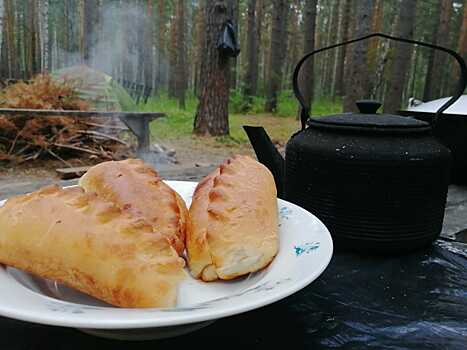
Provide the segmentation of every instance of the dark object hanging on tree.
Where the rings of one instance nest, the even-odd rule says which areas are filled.
[[[221,32],[217,45],[217,47],[220,52],[222,56],[233,57],[237,57],[240,52],[240,48],[236,38],[235,30],[232,22],[227,20]]]

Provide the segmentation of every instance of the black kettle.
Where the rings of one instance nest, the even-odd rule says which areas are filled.
[[[461,96],[466,86],[467,68],[461,57],[454,51],[426,43],[377,33],[313,51],[302,58],[296,66],[293,77],[294,92],[302,107],[301,120],[302,129],[293,135],[287,143],[285,161],[275,148],[263,128],[259,127],[244,126],[259,161],[266,165],[274,175],[279,197],[297,204],[308,210],[322,220],[331,232],[336,248],[363,251],[369,253],[400,253],[429,245],[439,236],[442,227],[450,172],[451,155],[449,150],[434,137],[432,132],[440,115]],[[429,123],[412,118],[386,114],[376,114],[380,104],[375,101],[362,100],[356,103],[361,113],[347,113],[310,119],[309,111],[298,88],[298,75],[301,67],[306,59],[319,52],[367,39],[373,37],[380,37],[429,47],[446,52],[455,57],[461,68],[457,93],[438,110],[436,117]]]

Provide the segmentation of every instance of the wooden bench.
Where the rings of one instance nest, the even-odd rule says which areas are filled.
[[[152,112],[117,112],[95,111],[62,110],[27,109],[22,109],[0,108],[0,115],[38,117],[55,117],[64,116],[88,118],[94,117],[119,118],[137,138],[137,151],[138,155],[144,154],[150,151],[150,133],[149,124],[152,120],[166,116],[166,113]]]

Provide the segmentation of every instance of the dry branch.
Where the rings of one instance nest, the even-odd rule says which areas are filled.
[[[115,137],[102,132],[102,130],[120,130],[122,127],[109,126],[101,124],[96,116],[101,112],[88,111],[89,107],[87,102],[78,97],[75,86],[69,82],[56,82],[48,75],[38,75],[28,84],[21,82],[11,85],[0,92],[0,106],[3,110],[0,114],[0,160],[21,162],[41,158],[52,157],[58,159],[68,166],[72,166],[66,159],[80,156],[84,153],[103,159],[113,159],[115,154],[125,155],[129,153],[129,147],[127,143]],[[52,117],[48,114],[44,116],[45,110],[49,110]],[[86,114],[86,118],[82,117],[82,113]],[[113,112],[118,116],[118,112]],[[100,129],[101,131],[91,130]],[[41,113],[37,113],[38,109]]]

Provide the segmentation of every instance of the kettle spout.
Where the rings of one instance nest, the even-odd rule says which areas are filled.
[[[283,198],[284,194],[284,170],[285,162],[283,158],[272,142],[266,131],[262,127],[250,126],[243,126],[244,129],[251,143],[259,161],[269,169],[273,175],[276,184],[277,194],[279,198]]]

